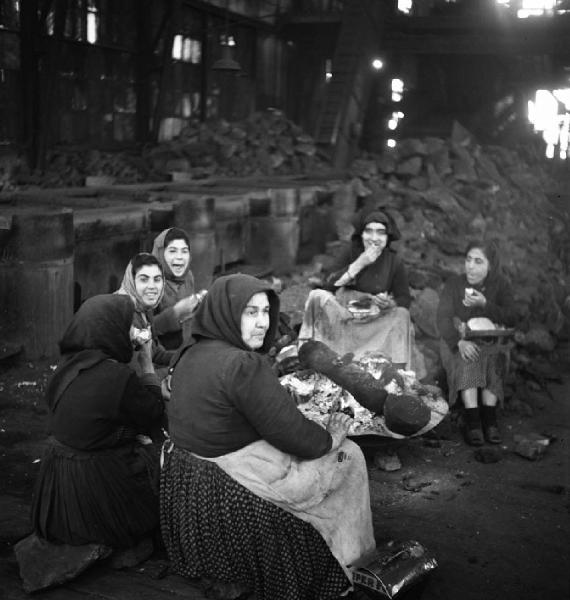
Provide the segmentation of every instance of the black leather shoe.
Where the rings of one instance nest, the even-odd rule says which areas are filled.
[[[489,443],[494,444],[499,444],[503,442],[502,437],[497,426],[493,425],[489,425],[484,427],[485,438]]]
[[[466,441],[469,445],[476,446],[483,446],[484,442],[483,432],[482,432],[481,428],[474,428],[470,429],[468,428],[465,432]]]

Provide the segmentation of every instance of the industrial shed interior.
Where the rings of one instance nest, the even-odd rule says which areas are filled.
[[[424,435],[396,439],[379,435],[355,435],[367,461],[373,522],[378,544],[415,539],[434,555],[438,566],[418,583],[392,595],[358,585],[354,597],[441,600],[569,598],[570,424],[570,208],[569,177],[570,109],[570,2],[565,0],[0,0],[0,466],[5,475],[0,482],[0,596],[17,600],[33,595],[48,600],[226,598],[219,589],[172,573],[163,548],[144,561],[113,569],[109,560],[86,558],[72,582],[55,575],[70,555],[24,576],[13,548],[30,533],[29,509],[47,435],[44,390],[59,358],[59,342],[73,316],[89,297],[116,292],[133,255],[153,250],[153,240],[166,228],[188,231],[196,290],[207,290],[220,276],[242,272],[261,278],[278,293],[289,332],[299,332],[308,296],[354,237],[356,213],[376,205],[389,213],[401,237],[392,244],[405,265],[412,300],[409,309],[425,381],[445,395],[447,386],[435,313],[446,280],[463,269],[467,240],[486,237],[498,245],[504,271],[513,286],[518,323],[502,349],[508,361],[504,400],[500,407],[503,441],[495,447],[475,450],[463,443],[461,414],[453,406],[440,424]],[[49,585],[35,584],[43,576],[52,577]]]

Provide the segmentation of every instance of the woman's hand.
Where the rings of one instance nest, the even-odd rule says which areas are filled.
[[[200,303],[201,299],[198,294],[193,294],[189,296],[181,299],[173,306],[174,312],[176,316],[179,321],[183,321],[189,318],[196,309]]]
[[[463,302],[464,306],[469,307],[477,307],[475,306],[485,307],[487,301],[485,296],[479,291],[475,289],[471,289],[471,293],[466,293]]]
[[[352,421],[351,417],[344,413],[340,412],[333,412],[330,416],[327,426],[327,430],[332,438],[332,444],[331,451],[336,450],[342,443],[345,439],[347,435]]]
[[[378,306],[381,310],[385,310],[396,307],[396,303],[392,295],[385,292],[382,292],[378,294],[371,297],[373,303]]]
[[[143,373],[154,373],[154,366],[152,360],[152,337],[151,339],[143,343],[137,351],[135,352],[138,363]]]
[[[163,400],[168,401],[170,400],[171,394],[171,374],[169,373],[162,379],[161,384],[161,391]]]
[[[383,249],[376,246],[370,246],[363,251],[360,255],[352,264],[350,268],[351,272],[358,272],[375,262],[381,254]]]
[[[473,342],[466,340],[460,340],[458,343],[458,350],[460,355],[462,359],[468,362],[471,362],[475,360],[479,357],[479,349],[477,345]]]
[[[376,247],[375,245],[364,250],[357,259],[348,266],[346,273],[341,276],[334,284],[337,287],[342,287],[349,284],[363,269],[373,263],[379,257],[383,250]]]

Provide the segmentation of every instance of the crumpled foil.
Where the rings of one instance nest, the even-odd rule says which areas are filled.
[[[354,584],[376,592],[390,599],[397,598],[398,595],[419,583],[432,571],[438,566],[435,557],[421,544],[414,540],[399,542],[390,542],[384,546],[378,547],[375,552],[362,558],[353,565],[353,576]]]

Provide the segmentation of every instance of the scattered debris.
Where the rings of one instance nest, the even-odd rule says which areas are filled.
[[[474,453],[475,459],[479,462],[486,464],[490,464],[499,462],[502,458],[503,454],[501,449],[497,448],[478,448]]]
[[[422,479],[420,477],[410,474],[403,476],[402,482],[402,486],[406,491],[417,492],[421,491],[423,488],[431,486],[435,482]]]
[[[431,438],[423,438],[422,440],[422,444],[424,447],[435,448],[441,448],[442,444],[440,440],[439,439]]]
[[[382,450],[375,453],[374,458],[374,466],[382,470],[387,472],[394,471],[401,469],[402,465],[400,459],[395,451],[384,451]]]
[[[512,437],[515,443],[514,451],[519,455],[532,461],[537,460],[542,457],[550,443],[551,439],[546,436],[534,433],[530,433],[528,434],[516,434]]]

